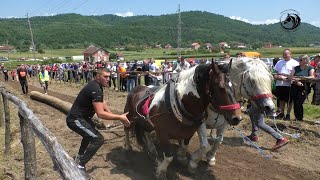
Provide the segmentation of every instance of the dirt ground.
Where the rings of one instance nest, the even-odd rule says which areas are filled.
[[[201,162],[196,174],[189,174],[184,166],[175,161],[169,166],[169,178],[186,180],[189,179],[256,179],[300,179],[311,180],[320,179],[320,125],[313,124],[315,120],[306,120],[302,122],[279,122],[289,127],[290,132],[295,133],[297,126],[303,138],[297,140],[289,137],[290,143],[282,149],[276,152],[271,152],[270,149],[276,141],[269,135],[261,131],[259,145],[267,154],[272,155],[272,159],[266,159],[253,147],[244,143],[239,134],[230,127],[226,133],[224,140],[217,153],[217,162],[215,166],[210,169],[205,162]],[[97,180],[110,179],[127,179],[146,180],[153,179],[153,165],[146,155],[142,152],[138,146],[134,144],[134,150],[129,152],[124,151],[123,146],[123,132],[110,133],[102,132],[105,138],[105,143],[93,158],[87,165],[87,170],[92,177]],[[66,116],[61,112],[41,103],[32,100],[27,96],[21,95],[20,83],[16,82],[3,82],[2,77],[0,83],[13,93],[26,102],[47,128],[57,137],[58,141],[65,149],[70,156],[76,155],[81,141],[80,136],[70,130],[66,125],[65,120]],[[19,127],[16,116],[17,111],[15,107],[11,105],[11,112],[15,125],[12,129],[12,151],[10,157],[5,157],[1,152],[0,165],[0,179],[23,179],[23,159],[22,146],[20,142]],[[45,149],[39,140],[37,140],[37,171],[38,179],[60,179],[59,174],[53,170],[52,162],[47,154]],[[49,90],[48,94],[72,103],[80,89],[81,85],[53,83],[49,85]],[[126,94],[121,92],[110,91],[106,91],[106,99],[113,112],[122,113],[126,98]],[[251,125],[247,118],[238,126],[246,135],[250,133]],[[189,152],[191,152],[198,148],[198,139],[195,134],[190,143]],[[34,81],[29,84],[30,91],[34,90],[43,92],[38,83]],[[1,139],[4,139],[3,127],[1,129]],[[270,120],[266,121],[271,124]]]

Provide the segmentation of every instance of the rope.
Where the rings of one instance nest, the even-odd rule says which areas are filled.
[[[267,155],[256,143],[252,142],[249,138],[244,135],[240,129],[233,127],[233,129],[237,131],[242,138],[243,138],[245,142],[247,142],[251,145],[255,147],[262,156],[267,159],[271,159],[272,157],[271,155]]]
[[[272,119],[274,124],[276,128],[276,131],[282,134],[289,136],[293,138],[298,139],[302,136],[301,135],[300,133],[296,133],[292,134],[284,132],[278,129],[278,126],[277,128],[275,117],[277,116],[273,115],[273,119]]]

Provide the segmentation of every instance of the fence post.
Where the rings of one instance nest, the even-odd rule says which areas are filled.
[[[10,154],[10,138],[11,140],[10,136],[11,132],[10,134],[10,111],[8,98],[3,94],[2,95],[3,105],[4,109],[3,107],[5,114],[4,112],[5,116],[5,153],[6,155]],[[4,93],[3,91],[2,93]]]
[[[3,104],[2,95],[0,95],[0,128],[4,122],[4,109],[3,111],[4,107]]]
[[[32,128],[30,123],[21,115],[20,111],[22,111],[20,108],[18,114],[20,120],[21,136],[21,141],[23,145],[24,153],[24,159],[25,175],[25,179],[31,180],[35,180],[36,178],[36,156],[35,141]]]

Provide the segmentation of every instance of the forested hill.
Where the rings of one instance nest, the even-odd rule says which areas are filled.
[[[122,17],[113,15],[91,16],[84,16],[76,14],[64,14],[55,16],[31,17],[31,23],[34,36],[37,47],[50,48],[74,48],[79,47],[83,48],[92,43],[107,48],[126,45],[141,45],[170,44],[176,47],[177,31],[177,15],[175,14],[156,16],[144,16]],[[182,29],[182,46],[189,47],[191,43],[196,42],[205,43],[209,42],[214,44],[223,41],[230,43],[235,43],[239,42],[254,45],[261,45],[267,42],[284,46],[306,46],[311,43],[320,41],[320,28],[304,23],[302,23],[298,30],[294,32],[287,32],[282,29],[279,23],[270,25],[254,25],[232,19],[211,13],[196,11],[191,11],[180,14],[183,22]],[[22,49],[27,48],[30,44],[30,34],[26,18],[0,19],[0,44],[4,44],[8,41],[10,45],[13,45]]]

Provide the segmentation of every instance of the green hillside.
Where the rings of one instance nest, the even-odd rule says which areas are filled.
[[[168,43],[175,47],[177,36],[177,15],[175,14],[156,16],[144,16],[122,17],[113,15],[93,16],[84,16],[76,14],[63,14],[63,15],[40,17],[32,17],[31,22],[36,45],[37,49],[42,48],[83,48],[93,43],[106,48],[110,48],[118,46],[138,45],[142,46],[160,44],[164,45]],[[254,25],[232,19],[211,13],[195,11],[181,13],[183,23],[182,30],[182,47],[189,47],[192,42],[207,43],[205,42],[218,43],[224,40],[230,44],[243,43],[257,47],[262,45],[267,42],[271,42],[276,45],[289,46],[306,46],[311,43],[320,41],[320,28],[304,23],[302,23],[298,30],[294,32],[287,32],[282,29],[279,24],[265,25]],[[9,44],[18,47],[18,49],[25,50],[30,46],[30,35],[26,18],[12,19],[0,19],[0,44],[5,44],[8,39]]]

